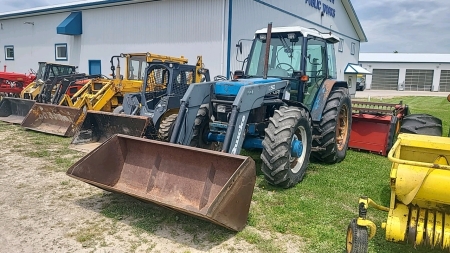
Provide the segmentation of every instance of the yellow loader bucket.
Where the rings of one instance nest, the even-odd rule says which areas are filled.
[[[74,136],[70,145],[69,146],[70,149],[86,152],[92,151],[102,143],[115,134],[123,134],[131,136],[140,137],[144,136],[146,129],[149,124],[151,119],[147,117],[122,114],[115,114],[107,112],[97,111],[88,111],[84,120],[79,129]]]
[[[68,137],[72,137],[81,123],[83,119],[84,114],[82,109],[56,105],[51,104],[35,103],[31,109],[29,113],[23,121],[21,126],[27,129],[56,135]]]
[[[0,121],[8,122],[15,124],[21,124],[24,119],[35,103],[35,101],[26,99],[14,98],[4,97],[0,102]]]
[[[114,135],[92,152],[88,154],[68,169],[67,175],[108,191],[126,194],[142,200],[150,202],[210,221],[235,231],[240,231],[245,227],[256,178],[255,163],[251,158],[213,151],[123,135]]]

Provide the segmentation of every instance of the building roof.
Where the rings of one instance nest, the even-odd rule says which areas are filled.
[[[134,3],[144,2],[149,1],[160,1],[158,0],[86,0],[80,1],[53,5],[41,7],[32,8],[23,10],[13,11],[0,13],[0,20],[23,17],[53,13],[71,11],[78,11],[84,9],[96,8],[101,7],[119,5]],[[351,2],[351,0],[342,0],[342,3],[345,9],[348,14],[352,24],[361,42],[367,42],[367,38],[365,34],[358,18]]]
[[[324,39],[331,42],[331,43],[335,43],[339,42],[339,38],[333,34],[327,33],[320,33],[319,31],[312,29],[302,27],[298,26],[293,26],[291,27],[273,27],[271,32],[274,33],[283,33],[296,32],[300,32],[306,38],[309,34],[310,35]],[[263,29],[258,30],[254,33],[259,34],[263,34],[267,33],[267,28],[263,28]]]
[[[450,54],[434,54],[412,53],[359,53],[359,62],[385,62],[406,63],[450,63]]]

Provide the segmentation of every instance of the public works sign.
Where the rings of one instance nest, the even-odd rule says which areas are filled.
[[[335,0],[322,0],[324,1],[318,0],[305,0],[305,4],[308,4],[316,9],[320,11],[326,15],[331,16],[329,17],[335,18],[335,16],[336,12],[334,8],[330,7],[332,6],[331,4],[335,5],[334,4]]]

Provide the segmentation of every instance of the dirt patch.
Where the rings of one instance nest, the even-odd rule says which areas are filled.
[[[0,124],[0,141],[2,148],[0,159],[0,184],[2,189],[0,198],[0,252],[210,252],[254,252],[263,251],[255,245],[238,238],[232,233],[214,225],[156,206],[125,196],[107,192],[66,176],[67,165],[79,159],[83,154],[65,152],[68,139],[33,133],[31,137],[28,132],[16,126]],[[300,252],[301,241],[298,237],[266,233],[249,227],[252,231],[266,238],[281,252]]]

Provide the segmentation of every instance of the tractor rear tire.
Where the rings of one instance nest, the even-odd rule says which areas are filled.
[[[178,114],[172,114],[162,120],[159,127],[158,132],[158,139],[161,141],[168,142],[170,141],[171,133],[172,135],[174,125],[177,118]]]
[[[412,114],[407,116],[403,119],[402,124],[400,131],[402,133],[416,134],[423,135],[438,136],[442,136],[443,131],[442,124],[442,120],[431,115],[425,114]]]
[[[346,245],[346,252],[349,253],[364,253],[368,252],[368,232],[366,227],[360,226],[357,224],[357,220],[353,219],[349,225],[348,228],[347,232]]]
[[[311,156],[317,161],[327,163],[336,163],[341,162],[345,158],[348,146],[350,136],[352,119],[351,101],[349,93],[347,88],[339,87],[334,87],[330,93],[323,111],[322,118],[318,126],[313,128],[313,134],[316,138],[312,141],[313,148],[317,148],[317,151],[312,152]]]
[[[261,156],[262,164],[261,170],[269,184],[280,187],[287,188],[294,186],[304,178],[308,164],[311,151],[311,141],[312,141],[310,117],[306,109],[295,107],[290,107],[282,106],[280,109],[275,111],[274,115],[270,118],[268,127],[265,130],[265,137],[262,143],[263,149]],[[302,142],[302,152],[299,158],[292,156],[292,142],[297,139]]]

